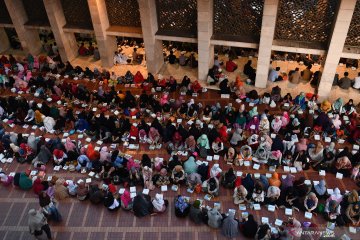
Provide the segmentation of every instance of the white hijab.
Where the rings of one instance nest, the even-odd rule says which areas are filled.
[[[221,174],[222,170],[219,166],[219,164],[214,164],[210,171],[210,177],[216,177],[220,172]]]
[[[161,211],[163,210],[163,207],[165,203],[163,199],[163,195],[161,194],[156,194],[154,200],[152,202],[153,205],[156,210]]]

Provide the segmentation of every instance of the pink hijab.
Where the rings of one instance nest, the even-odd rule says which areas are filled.
[[[332,120],[333,125],[335,126],[336,130],[340,129],[341,123],[342,125],[340,118],[339,120],[339,116],[337,113],[335,116],[335,119]]]
[[[28,70],[26,76],[26,80],[29,81],[32,77],[32,72]]]
[[[64,145],[67,152],[72,151],[74,151],[76,147],[74,143],[73,143],[69,137],[66,139],[66,141]]]
[[[290,121],[290,116],[289,118],[288,112],[285,111],[283,114],[282,119],[281,117],[282,127],[286,127]]]
[[[129,207],[128,206],[131,201],[131,199],[129,191],[125,190],[123,194],[122,194],[120,198],[121,198],[121,200],[123,203],[125,207]]]
[[[151,126],[149,133],[150,140],[151,139],[153,140],[157,137],[159,137],[159,133],[156,128],[152,127]]]

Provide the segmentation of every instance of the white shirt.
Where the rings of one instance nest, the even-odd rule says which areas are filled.
[[[359,76],[354,79],[354,83],[353,88],[358,89],[360,88],[360,76]]]

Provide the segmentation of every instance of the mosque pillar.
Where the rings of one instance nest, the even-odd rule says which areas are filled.
[[[209,68],[213,67],[214,59],[214,46],[210,44],[210,42],[213,32],[213,0],[197,0],[197,13],[198,23],[197,21],[198,29],[198,79],[202,81],[206,81]]]
[[[273,42],[276,23],[277,12],[279,3],[279,0],[264,0],[264,6],[262,22],[261,33],[259,47],[257,66],[256,73],[255,86],[259,88],[266,88],[269,71],[270,67],[271,53],[272,44]]]
[[[107,13],[105,2],[104,0],[88,0],[88,3],[92,21],[93,25],[98,48],[99,50],[101,62],[103,67],[109,67],[113,66],[113,61],[114,53],[117,49],[116,36],[107,36],[106,31],[110,26]]]
[[[44,4],[48,17],[51,27],[62,61],[64,62],[73,60],[77,55],[77,50],[78,48],[74,33],[64,32],[63,27],[66,23],[66,19],[65,18],[60,0],[44,0]]]
[[[5,28],[1,27],[0,28],[0,53],[4,51],[5,51],[10,48],[10,42],[5,30]]]
[[[40,54],[42,47],[41,41],[39,35],[39,31],[36,29],[31,29],[25,28],[25,24],[28,20],[28,18],[25,9],[21,0],[5,0],[6,5],[14,27],[16,31],[22,46],[23,50],[28,53],[35,55]]]
[[[154,38],[158,29],[157,15],[156,8],[155,0],[138,0],[139,6],[143,38],[145,46],[146,61],[148,72],[155,74],[160,70],[164,62],[163,50],[162,41]]]
[[[356,0],[342,0],[339,7],[336,18],[333,30],[332,35],[328,49],[326,59],[324,64],[321,78],[320,83],[318,89],[318,93],[320,100],[324,100],[330,95],[334,78],[342,53],[354,10],[355,10]]]

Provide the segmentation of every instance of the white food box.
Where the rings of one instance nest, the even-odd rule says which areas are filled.
[[[220,158],[220,156],[218,155],[214,155],[213,158],[213,160],[219,160]]]
[[[305,212],[305,214],[304,215],[306,219],[311,219],[312,217],[312,213],[310,212]]]
[[[293,212],[291,208],[286,208],[285,211],[285,215],[290,216],[291,216]]]
[[[253,169],[258,170],[259,170],[260,166],[259,164],[254,164],[253,167]]]
[[[282,220],[278,219],[275,220],[275,225],[278,226],[282,226],[283,222]]]
[[[134,186],[135,187],[130,187],[130,192],[133,193],[135,192],[136,194],[136,187]]]
[[[275,206],[273,205],[268,205],[268,211],[273,212],[275,211]]]
[[[338,172],[336,174],[336,178],[339,179],[343,179],[343,174]]]
[[[261,210],[261,208],[260,204],[254,204],[254,206],[253,204],[254,210],[258,210],[256,211]]]
[[[167,185],[163,185],[165,186],[161,186],[161,191],[164,192],[168,191]]]
[[[121,195],[125,192],[125,188],[120,188],[119,191],[120,196]]]

